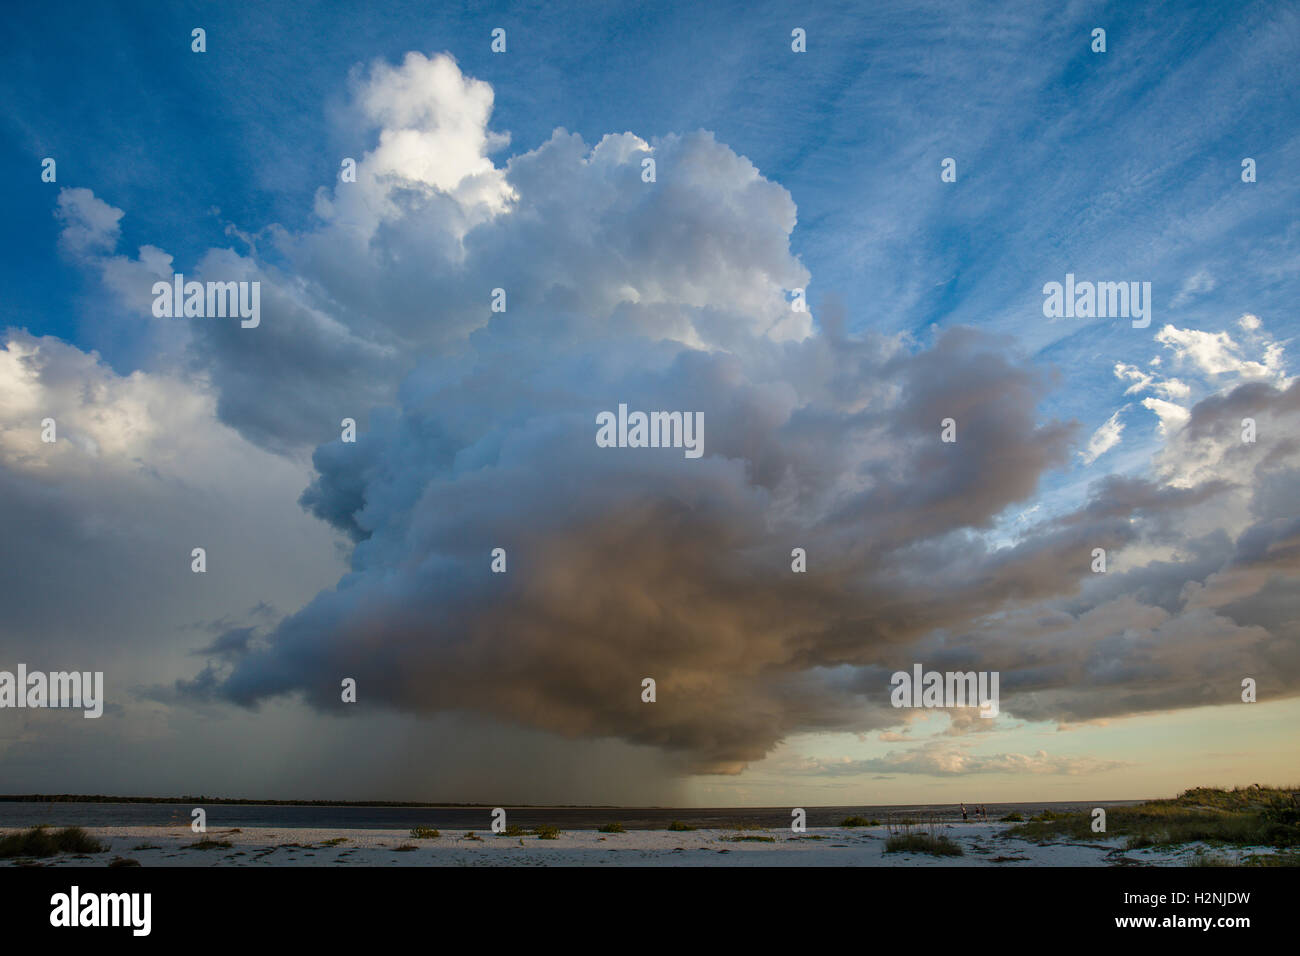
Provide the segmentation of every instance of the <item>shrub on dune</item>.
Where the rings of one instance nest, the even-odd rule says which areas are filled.
[[[84,828],[76,826],[55,831],[45,826],[38,826],[8,834],[0,838],[0,858],[27,857],[47,857],[63,853],[77,853],[84,854],[105,852],[108,848],[89,834]]]
[[[946,836],[939,834],[937,825],[933,824],[923,828],[906,823],[890,827],[890,834],[886,841],[884,853],[909,852],[940,856],[959,856],[964,854],[962,848]]]

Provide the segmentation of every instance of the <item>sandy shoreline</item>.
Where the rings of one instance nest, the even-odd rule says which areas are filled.
[[[887,827],[812,828],[799,836],[786,830],[746,831],[703,829],[693,831],[635,830],[613,835],[585,829],[563,832],[555,839],[497,835],[488,831],[444,830],[438,839],[416,839],[406,830],[283,828],[210,829],[203,835],[192,833],[188,826],[91,827],[87,830],[110,848],[108,852],[83,856],[62,855],[35,861],[46,866],[103,867],[120,857],[146,866],[183,867],[235,866],[816,866],[999,867],[1034,866],[1184,866],[1195,861],[1197,845],[1125,851],[1122,836],[1088,843],[1052,842],[1042,845],[1004,835],[1011,824],[990,823],[944,826],[941,832],[963,848],[963,856],[937,857],[916,853],[884,853]],[[1205,848],[1208,853],[1234,860],[1245,854],[1270,850]],[[203,849],[193,846],[202,839],[231,845]],[[32,865],[32,861],[6,860],[9,865]]]

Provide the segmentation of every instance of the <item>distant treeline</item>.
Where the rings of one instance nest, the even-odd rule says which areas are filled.
[[[233,797],[186,796],[172,797],[130,797],[108,796],[103,793],[0,793],[0,803],[39,804],[242,804],[250,806],[486,806],[486,804],[431,804],[413,800],[240,800]]]
[[[411,801],[288,800],[225,798],[202,795],[195,796],[159,797],[67,794],[0,794],[0,802],[77,803],[91,803],[194,804],[298,806],[363,807],[410,807],[483,808],[490,805],[474,803],[446,803]],[[557,808],[594,809],[583,805],[547,805],[539,808],[553,809]],[[539,806],[513,804],[514,807],[531,808]]]

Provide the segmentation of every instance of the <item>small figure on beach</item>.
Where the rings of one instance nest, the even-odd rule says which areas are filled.
[[[979,810],[980,816],[983,821],[987,823],[987,813],[984,805],[980,805]]]
[[[963,822],[968,822],[968,811],[963,801],[961,807]]]

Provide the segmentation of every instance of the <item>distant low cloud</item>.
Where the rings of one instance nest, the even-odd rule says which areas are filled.
[[[1078,776],[1103,773],[1129,766],[1126,762],[1074,756],[1050,755],[1042,749],[1030,754],[1012,753],[980,754],[958,745],[934,743],[904,751],[894,751],[882,757],[859,760],[817,761],[808,771],[831,777],[878,773],[936,776],[940,777],[993,774]]]

